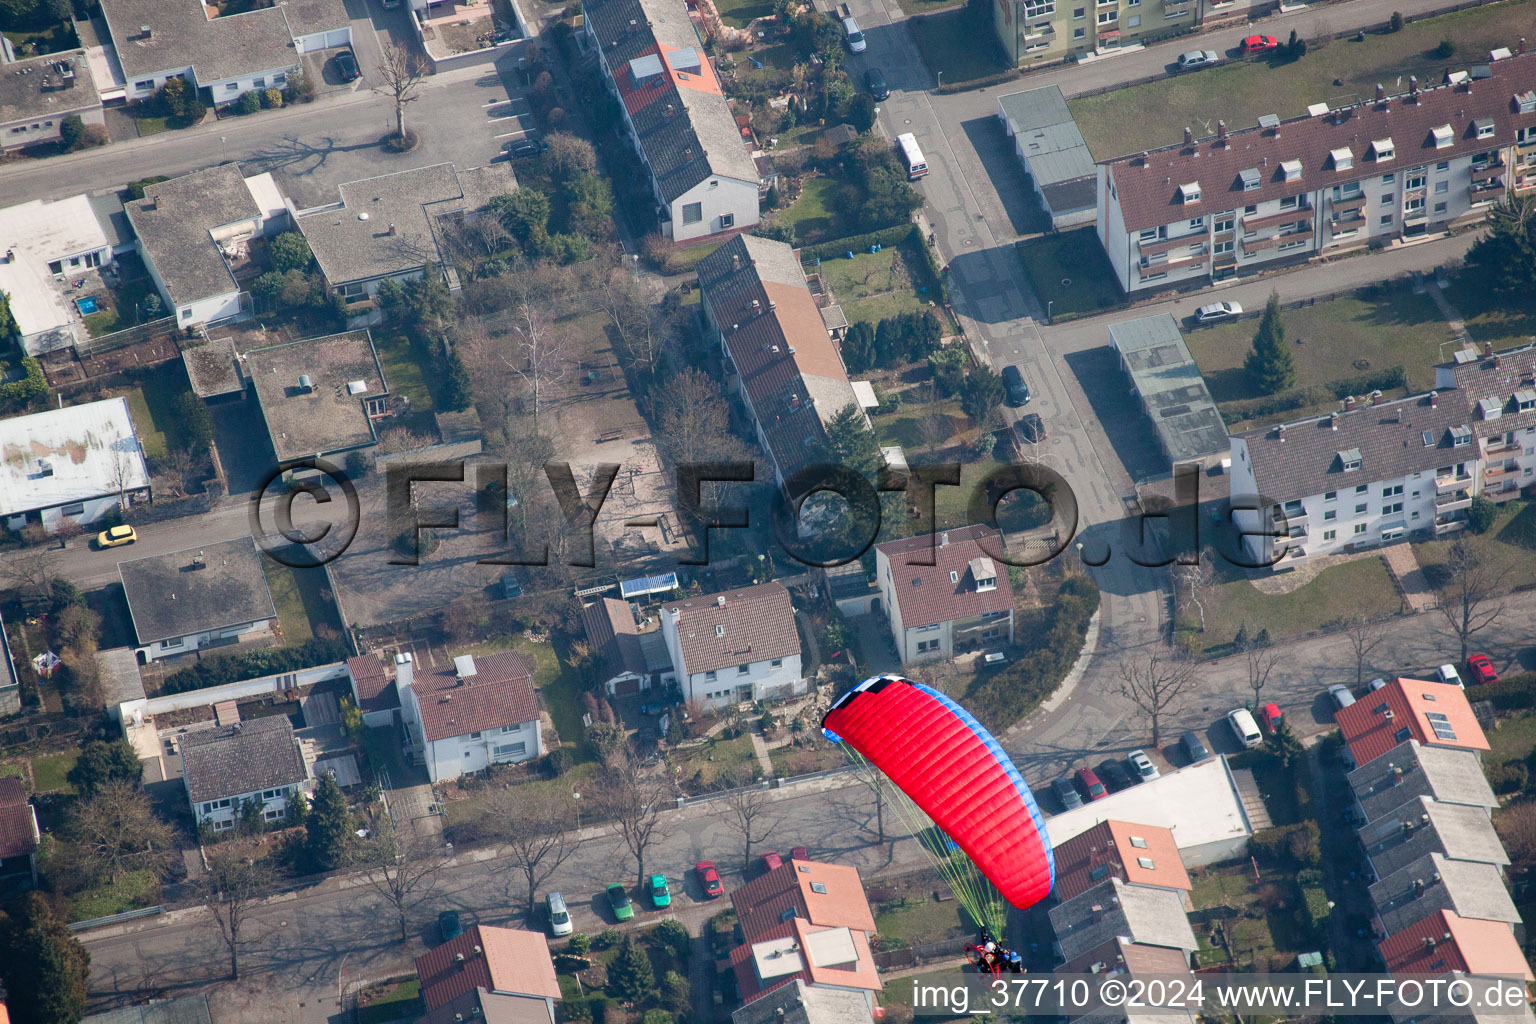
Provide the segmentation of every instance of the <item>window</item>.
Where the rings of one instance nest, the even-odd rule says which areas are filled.
[[[1213,228],[1215,232],[1231,231],[1234,229],[1235,219],[1233,215],[1227,214],[1220,217],[1214,221]]]
[[[1440,181],[1435,184],[1434,190],[1435,194],[1440,195],[1447,194],[1449,183],[1445,181]]]
[[[1251,215],[1257,213],[1257,205],[1246,205],[1243,211],[1245,215]]]
[[[1335,509],[1324,510],[1323,517],[1324,521],[1335,521],[1337,513]]]
[[[721,225],[722,229],[727,229],[734,226],[734,213],[726,213],[721,215]]]
[[[1383,506],[1382,511],[1382,515],[1389,515],[1401,513],[1403,509],[1403,504],[1401,501],[1389,504]]]
[[[1443,172],[1448,171],[1450,166],[1449,161],[1443,161],[1436,164],[1436,171]]]
[[[158,644],[161,650],[179,648],[184,645],[184,638],[170,638],[172,639],[163,640]]]
[[[1139,232],[1139,242],[1152,242],[1158,240],[1163,233],[1163,228],[1153,228],[1151,229],[1145,229]]]
[[[1203,228],[1204,224],[1204,216],[1192,218],[1189,222],[1189,228],[1192,230],[1197,230]]]
[[[83,515],[85,508],[83,502],[63,506],[60,510],[61,514],[65,516],[74,516]]]
[[[1389,206],[1393,204],[1395,200],[1395,194],[1391,193],[1381,195],[1380,200],[1380,205]]]
[[[770,664],[772,668],[781,668],[783,665],[783,658],[776,658],[771,660]]]
[[[1155,869],[1155,863],[1151,858],[1143,857],[1138,857],[1137,862],[1140,867],[1144,869],[1151,870]]]
[[[699,223],[702,219],[702,205],[699,201],[694,203],[684,204],[682,209],[683,221],[686,224]]]
[[[917,645],[917,649],[920,653],[939,649],[939,639],[929,640],[919,641]]]
[[[1335,501],[1337,498],[1337,491],[1327,491],[1324,496],[1324,501]]]
[[[1281,244],[1276,247],[1277,251],[1287,251],[1302,248],[1309,244],[1309,239],[1301,239],[1294,241]]]
[[[525,741],[512,744],[493,746],[492,755],[494,759],[503,759],[518,758],[525,755],[527,748]]]
[[[1080,40],[1085,38],[1085,28],[1079,27],[1074,29],[1073,36],[1073,40]]]
[[[712,670],[705,673],[705,677],[706,681],[715,681],[717,677],[717,673]]]
[[[1359,503],[1354,506],[1354,514],[1359,515],[1366,514],[1369,505],[1365,503]]]
[[[1353,528],[1353,534],[1357,536],[1367,533],[1367,524],[1360,523],[1362,524],[1356,524]]]
[[[1086,9],[1084,7],[1074,8],[1073,15],[1073,20],[1081,20],[1085,18]]]
[[[716,636],[724,636],[724,626],[717,624],[715,627],[715,632]]]
[[[1381,494],[1383,499],[1402,495],[1404,491],[1403,485],[1399,484],[1393,486],[1383,487]]]
[[[1116,21],[1118,16],[1117,11],[1104,11],[1097,14],[1097,23],[1102,25]]]
[[[258,77],[253,80],[253,87],[257,89],[264,89],[266,86],[265,77]]]
[[[481,738],[481,732],[477,731],[469,733],[469,738],[472,740],[477,740]]]
[[[1380,217],[1379,222],[1380,226],[1389,226],[1392,222],[1393,218],[1391,214],[1387,214]]]
[[[1447,202],[1436,202],[1433,208],[1433,212],[1437,214],[1443,214],[1447,212]]]
[[[1324,542],[1330,542],[1335,540],[1337,531],[1332,529],[1323,531],[1322,538]]]
[[[1357,495],[1364,495],[1368,493],[1370,485],[1362,484],[1357,486],[1356,487],[1354,493]]]
[[[276,86],[280,86],[286,83],[286,72],[279,72],[273,76],[273,84]]]
[[[1141,20],[1140,15],[1129,15],[1127,21],[1127,28],[1136,28],[1140,26]],[[1136,6],[1138,0],[1130,0],[1129,6]]]
[[[1421,197],[1410,198],[1405,205],[1405,213],[1411,214],[1416,213],[1421,213],[1425,207],[1425,200]]]
[[[192,317],[193,311],[191,308],[185,308],[180,310],[180,318],[184,320],[188,320]]]
[[[238,88],[238,83],[227,83],[225,86],[225,92],[235,92]]]
[[[1426,178],[1423,172],[1415,172],[1414,174],[1407,177],[1405,181],[1405,189],[1410,190],[1414,190],[1424,188],[1426,183]]]
[[[1130,836],[1129,841],[1131,846],[1138,849],[1148,849],[1148,844],[1145,838],[1136,836]]]
[[[1216,254],[1222,254],[1232,252],[1236,243],[1230,239],[1225,241],[1214,243],[1213,252]]]
[[[939,630],[942,624],[940,623],[934,623],[921,626],[915,628],[915,632],[931,632]]]
[[[750,664],[740,664],[737,669],[738,675],[745,675],[750,673]]]
[[[135,82],[134,85],[135,90],[140,91],[146,91],[154,89],[154,80],[147,80]]]

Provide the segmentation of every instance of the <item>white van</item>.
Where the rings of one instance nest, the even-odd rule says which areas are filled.
[[[547,896],[547,901],[552,935],[560,937],[572,934],[573,926],[562,892],[550,892]]]
[[[1238,741],[1246,748],[1260,747],[1263,743],[1263,737],[1251,712],[1245,708],[1238,708],[1228,714],[1228,721]]]
[[[898,153],[907,168],[909,181],[914,181],[926,175],[929,170],[928,166],[913,133],[903,133],[896,138]]]
[[[867,48],[866,40],[854,17],[849,16],[842,19],[842,24],[845,31],[845,41],[851,53],[863,53]]]

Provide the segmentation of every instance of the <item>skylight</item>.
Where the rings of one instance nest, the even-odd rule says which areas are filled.
[[[820,894],[826,894],[828,891],[826,885],[822,882],[814,881],[810,883],[810,887],[813,892]]]
[[[1137,862],[1140,867],[1144,869],[1151,870],[1155,870],[1155,863],[1151,858],[1143,857],[1138,857]]]
[[[1145,838],[1136,836],[1132,836],[1129,840],[1131,846],[1140,849],[1144,849],[1148,848],[1148,844]]]

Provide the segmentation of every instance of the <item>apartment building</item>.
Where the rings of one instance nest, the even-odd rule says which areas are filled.
[[[1205,6],[1203,0],[1041,0],[993,0],[993,28],[1009,60],[1016,65],[1028,65],[1074,58],[1086,53],[1112,51],[1123,46],[1165,38],[1201,25]]]
[[[1297,567],[1318,555],[1373,546],[1409,535],[1445,536],[1465,528],[1472,498],[1481,495],[1502,503],[1536,481],[1536,344],[1501,352],[1468,348],[1435,369],[1436,390],[1388,402],[1377,391],[1361,399],[1345,398],[1338,412],[1278,425],[1231,438],[1233,518],[1249,535],[1242,541],[1254,564],[1272,563],[1276,572]]]
[[[1370,245],[1376,246],[1481,219],[1505,194],[1536,189],[1536,55],[1526,55],[1522,53],[1488,64],[1484,78],[1456,72],[1446,84],[1426,89],[1410,76],[1407,94],[1388,96],[1379,84],[1373,100],[1335,109],[1315,103],[1307,115],[1286,120],[1264,114],[1254,126],[1231,131],[1219,120],[1215,137],[1196,140],[1186,127],[1182,144],[1119,158],[1099,164],[1096,228],[1123,291],[1132,293],[1193,282],[1217,281],[1254,270]]]

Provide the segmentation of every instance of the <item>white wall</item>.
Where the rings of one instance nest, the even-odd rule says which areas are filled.
[[[240,294],[237,290],[203,299],[175,307],[179,327],[185,327],[197,325],[223,319],[237,315],[240,311]]]
[[[246,92],[271,88],[282,89],[286,84],[288,74],[299,69],[297,65],[287,67],[271,69],[258,73],[208,82],[199,81],[198,85],[209,89],[215,104],[225,104],[237,99]]]
[[[149,661],[191,653],[216,640],[240,636],[267,628],[274,620],[265,619],[231,626],[215,631],[205,632],[167,640],[136,648],[136,653]]]
[[[296,784],[262,792],[253,792],[206,802],[192,804],[199,825],[208,824],[217,831],[223,831],[234,827],[239,819],[242,805],[249,801],[261,804],[263,820],[272,823],[286,819],[289,802],[300,787]]]
[[[726,177],[713,177],[701,183],[670,204],[670,232],[674,242],[683,242],[730,230],[744,230],[758,223],[759,195],[757,183]],[[700,219],[693,223],[685,223],[685,208],[692,204],[700,205]],[[723,222],[725,215],[732,218],[730,225]]]
[[[350,24],[344,27],[295,38],[296,47],[298,52],[303,53],[325,48],[352,44],[352,32]]]
[[[151,97],[168,79],[175,77],[184,77],[191,83],[196,83],[192,68],[189,66],[177,69],[168,69],[150,76],[127,80],[125,92],[127,99],[131,100]]]
[[[64,110],[0,125],[0,150],[30,146],[59,139],[61,122],[72,114],[80,117],[84,124],[104,125],[104,113],[99,104],[92,109]]]
[[[210,706],[223,701],[283,692],[296,687],[309,685],[346,676],[345,662],[337,662],[286,673],[275,674],[209,688],[124,703],[115,708],[114,716],[120,723],[131,720],[134,710],[140,710],[147,716],[191,708]]]
[[[58,506],[40,511],[43,528],[50,533],[55,532],[64,518],[69,518],[84,526],[95,522],[120,505],[117,491],[109,495],[83,501],[84,511],[80,514],[65,517],[62,511],[67,505]],[[6,517],[6,528],[13,531],[19,530],[26,524],[27,518],[25,514]]]
[[[434,783],[458,777],[463,774],[482,770],[493,764],[519,763],[541,756],[541,729],[538,720],[500,729],[425,743],[426,767],[430,778]],[[522,744],[522,752],[497,754],[496,747],[513,747]]]

